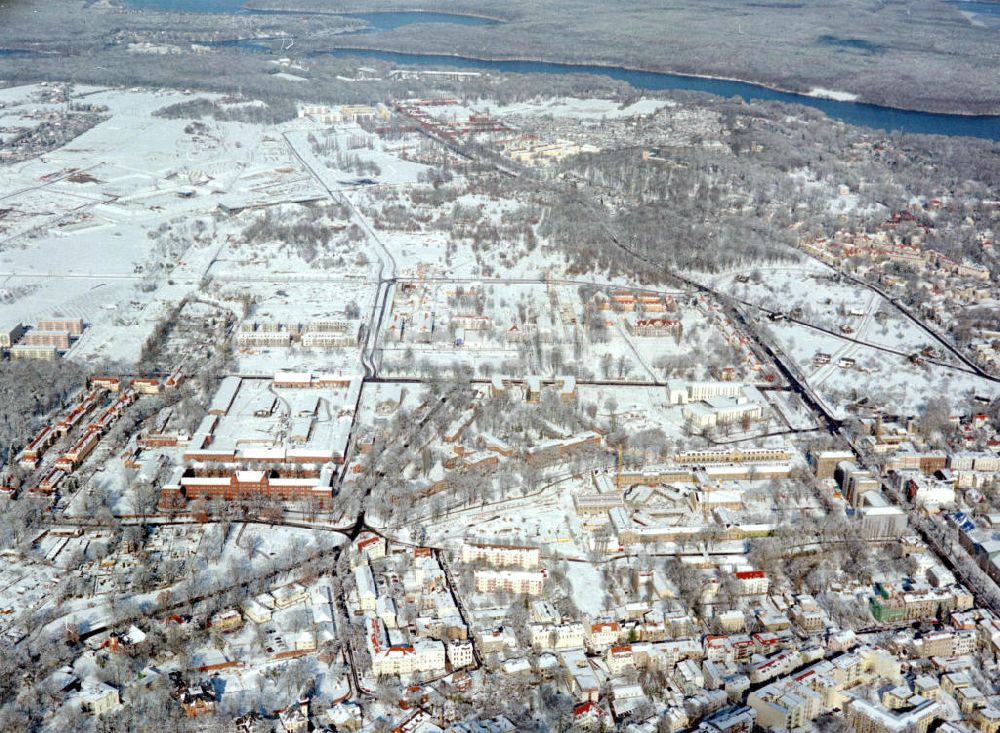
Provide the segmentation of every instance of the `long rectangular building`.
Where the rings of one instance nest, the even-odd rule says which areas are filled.
[[[240,470],[220,475],[199,475],[193,470],[180,468],[161,489],[161,503],[165,506],[182,506],[186,501],[205,500],[239,501],[262,497],[288,501],[310,500],[321,507],[328,507],[332,500],[332,482],[335,472],[332,466],[324,466],[316,476],[283,476],[275,470]]]
[[[791,455],[789,450],[782,448],[729,448],[723,449],[690,450],[675,455],[673,461],[676,465],[695,466],[708,464],[727,463],[782,462],[791,461]]]
[[[544,573],[540,571],[483,570],[474,572],[474,584],[477,592],[500,592],[531,595],[537,595],[541,593],[544,581]]]
[[[469,563],[484,561],[496,567],[507,567],[514,566],[529,569],[538,567],[540,559],[540,550],[536,547],[512,546],[465,543],[462,548],[462,562]]]
[[[75,318],[69,319],[53,319],[41,320],[36,323],[36,328],[41,331],[65,331],[74,336],[78,336],[82,334],[84,329],[84,323],[82,319]]]
[[[56,347],[49,345],[39,345],[17,344],[10,348],[10,356],[12,360],[30,360],[47,361],[51,362],[58,360],[58,351]]]
[[[222,381],[218,389],[213,397],[208,410],[208,414],[219,416],[227,414],[234,401],[242,383],[242,378],[234,376],[227,376]]]
[[[54,331],[32,330],[24,335],[20,343],[29,346],[52,346],[60,350],[68,350],[70,347],[70,333],[67,331]]]

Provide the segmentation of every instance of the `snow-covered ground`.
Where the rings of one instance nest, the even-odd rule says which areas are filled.
[[[852,102],[857,100],[857,95],[852,93],[828,89],[820,87],[815,87],[805,94],[808,96],[833,100],[837,101]]]

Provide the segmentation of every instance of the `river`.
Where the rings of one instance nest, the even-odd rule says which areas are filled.
[[[683,90],[709,93],[717,96],[800,104],[820,110],[829,117],[851,124],[889,131],[971,137],[1000,140],[1000,116],[972,116],[911,111],[862,103],[827,99],[780,91],[752,83],[636,70],[621,67],[527,61],[494,61],[447,55],[399,53],[373,50],[334,50],[316,51],[311,54],[375,59],[401,65],[473,69],[503,73],[562,74],[597,74],[627,83],[640,90]],[[365,21],[370,27],[358,33],[373,34],[416,23],[449,23],[465,25],[489,25],[498,21],[485,18],[443,13],[400,12],[344,14]],[[126,0],[130,7],[179,12],[209,12],[266,14],[270,12],[244,8],[244,0]],[[232,43],[250,52],[269,51],[266,44],[249,42]],[[979,6],[990,7],[994,13],[999,6],[981,2],[961,2],[962,7],[983,12]],[[298,15],[309,14],[289,11]]]
[[[318,54],[370,58],[398,64],[475,69],[504,73],[597,74],[625,82],[638,89],[649,90],[680,90],[704,92],[723,97],[738,96],[746,100],[765,100],[804,105],[818,109],[829,117],[852,124],[890,131],[972,137],[1000,140],[1000,116],[970,116],[910,111],[862,103],[838,101],[779,91],[751,83],[627,69],[620,67],[520,61],[487,61],[455,56],[411,54],[365,50],[334,50]]]

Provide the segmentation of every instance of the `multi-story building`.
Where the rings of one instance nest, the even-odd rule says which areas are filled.
[[[544,582],[544,573],[540,571],[479,570],[474,573],[474,583],[476,592],[501,592],[531,595],[537,595],[541,593]]]
[[[601,651],[617,643],[621,634],[621,626],[616,622],[600,622],[586,625],[586,644],[588,648],[593,651]]]
[[[971,599],[965,591],[954,592],[950,589],[942,589],[922,588],[902,594],[905,611],[905,619],[909,621],[933,619],[940,614],[956,610],[966,610],[971,607]]]
[[[699,725],[697,730],[701,733],[749,733],[755,728],[756,718],[756,712],[748,706],[734,706],[719,711],[709,716]]]
[[[585,639],[584,624],[577,622],[561,624],[530,624],[528,628],[530,643],[536,650],[559,650],[579,648],[583,648]]]
[[[38,345],[16,344],[10,348],[9,352],[11,360],[21,360],[56,361],[59,355],[56,347],[49,345]]]
[[[684,405],[694,402],[698,402],[717,397],[735,398],[740,396],[744,388],[743,384],[737,382],[717,381],[700,381],[668,380],[666,389],[669,403],[673,405]]]
[[[978,471],[993,472],[1000,471],[1000,455],[985,451],[975,452],[968,451],[951,453],[948,457],[948,467],[953,471]]]
[[[242,627],[243,621],[241,614],[235,609],[226,609],[213,615],[210,622],[211,627],[219,630],[224,633],[237,630]]]
[[[96,447],[100,440],[100,432],[96,430],[92,430],[88,429],[83,435],[78,438],[56,462],[55,466],[60,469],[66,471],[71,471],[78,467],[90,454]]]
[[[31,330],[23,336],[20,343],[29,346],[51,346],[61,350],[66,350],[70,348],[70,333],[67,331],[53,331]]]
[[[823,699],[821,695],[806,685],[794,680],[783,680],[768,685],[750,693],[746,703],[756,712],[758,727],[767,730],[796,730],[805,728],[824,711]]]
[[[445,646],[441,641],[417,638],[405,643],[390,643],[383,622],[377,618],[367,616],[364,621],[366,629],[365,639],[372,662],[372,673],[377,677],[406,675],[422,673],[440,674],[446,670],[446,653]]]
[[[103,682],[92,680],[83,685],[79,695],[81,711],[90,715],[99,716],[117,709],[120,704],[118,690]]]
[[[917,698],[909,709],[901,710],[889,710],[877,704],[861,698],[851,700],[847,709],[847,722],[856,733],[925,733],[933,721],[942,715],[943,709],[939,702]]]
[[[953,636],[950,632],[944,631],[925,634],[920,641],[919,646],[921,656],[926,657],[948,657],[952,656],[954,648],[954,641]]]
[[[131,386],[137,393],[141,394],[152,395],[159,394],[161,390],[161,383],[159,379],[155,378],[137,378],[132,380]]]
[[[471,543],[465,543],[462,548],[461,558],[463,563],[485,562],[495,567],[519,567],[526,570],[538,567],[540,560],[540,550],[536,547]]]
[[[355,542],[355,548],[359,556],[371,560],[379,559],[385,557],[387,549],[387,543],[384,538],[370,532],[363,532]]]
[[[898,472],[906,470],[917,470],[925,474],[932,474],[946,467],[948,458],[947,453],[941,450],[920,452],[912,450],[900,450],[890,456],[883,467],[885,472],[894,471]]]
[[[838,465],[844,461],[853,462],[855,458],[854,454],[849,451],[838,451],[829,450],[825,451],[809,452],[808,459],[816,475],[817,479],[823,479],[834,478]]]
[[[473,643],[468,640],[456,640],[450,642],[447,647],[447,659],[453,670],[459,669],[470,666],[474,664],[474,652]]]
[[[24,331],[24,326],[19,323],[4,323],[0,328],[0,348],[9,348],[15,344]]]
[[[359,605],[363,611],[370,612],[376,610],[376,603],[378,596],[377,589],[370,565],[366,562],[358,564],[354,569],[354,573]]]
[[[291,345],[291,334],[285,331],[242,330],[236,335],[236,343],[238,347],[287,347]]]
[[[764,400],[754,386],[744,386],[736,397],[724,396],[709,397],[699,402],[686,403],[683,408],[683,415],[686,421],[695,427],[703,429],[726,425],[731,425],[743,422],[761,420],[764,415]]]
[[[712,449],[690,450],[674,455],[673,461],[676,465],[697,467],[715,464],[729,464],[788,462],[791,458],[790,450],[783,448],[725,448],[723,449]]]
[[[869,600],[870,609],[876,621],[888,624],[904,622],[906,616],[906,611],[905,606],[901,599],[893,596],[888,597],[876,596]]]
[[[53,319],[41,320],[37,322],[35,328],[40,331],[65,331],[74,336],[78,336],[82,334],[84,329],[84,323],[82,319]]]
[[[891,505],[880,492],[868,491],[861,498],[861,506],[858,512],[861,518],[863,535],[869,539],[880,539],[898,537],[905,532],[907,524],[907,516],[901,508]]]
[[[20,465],[25,468],[30,469],[34,469],[45,450],[53,444],[58,436],[55,430],[51,426],[45,425],[25,447],[22,452],[20,459]]]
[[[621,674],[625,670],[636,666],[636,656],[634,653],[632,645],[618,645],[609,647],[606,656],[606,661],[609,671],[615,675]]]
[[[769,588],[769,580],[764,572],[760,570],[748,570],[746,571],[738,571],[734,574],[738,591],[742,595],[763,595],[767,593]]]
[[[375,647],[372,656],[372,672],[376,677],[408,675],[418,673],[440,674],[446,670],[446,654],[444,644],[438,640],[416,639],[410,644]]]
[[[349,347],[357,343],[356,337],[347,332],[329,331],[315,332],[307,332],[302,335],[301,342],[302,346],[308,348],[344,348]]]
[[[637,319],[635,322],[627,321],[626,324],[629,330],[634,336],[641,337],[660,337],[679,336],[682,332],[682,325],[680,321],[674,319],[660,318],[645,318],[643,319]]]
[[[185,501],[204,500],[243,501],[261,497],[277,499],[283,501],[307,501],[322,509],[332,502],[332,481],[335,471],[330,465],[302,476],[291,476],[279,469],[259,470],[236,470],[232,472],[214,472],[207,469],[186,468],[182,466],[175,473],[161,488],[161,503],[165,506],[182,506]]]

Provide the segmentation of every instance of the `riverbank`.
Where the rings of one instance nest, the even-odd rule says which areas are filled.
[[[479,13],[452,11],[445,12],[419,9],[405,10],[383,10],[379,11],[363,10],[344,10],[335,12],[304,8],[300,8],[293,5],[286,6],[279,9],[268,7],[265,0],[250,0],[243,5],[245,11],[265,14],[278,12],[307,15],[337,15],[347,17],[356,17],[382,15],[392,15],[405,14],[417,16],[449,16],[453,18],[465,18],[484,21],[491,23],[501,23],[510,19],[504,17]]]
[[[437,65],[458,66],[464,65],[510,73],[596,73],[629,83],[639,89],[700,91],[721,96],[740,96],[749,100],[767,100],[813,107],[836,119],[858,125],[925,134],[965,135],[1000,141],[1000,108],[993,114],[974,114],[961,111],[933,112],[920,109],[882,105],[850,92],[828,90],[821,87],[799,90],[771,84],[724,76],[681,72],[599,62],[571,62],[547,60],[525,56],[491,56],[388,50],[381,44],[334,43],[334,49],[310,51],[310,55],[360,55],[405,64],[409,62],[431,66]],[[968,130],[951,132],[941,129],[935,122],[947,126],[947,122],[964,121]],[[707,84],[723,85],[710,88]]]
[[[851,102],[859,102],[858,95],[852,93],[826,89],[820,87],[816,87],[805,93],[806,96],[820,98],[831,99],[836,101]]]
[[[970,26],[965,9],[940,8],[923,16],[905,13],[906,26],[934,39],[941,49],[959,42],[978,41],[947,64],[947,77],[928,60],[917,63],[927,52],[894,41],[895,35],[877,27],[889,21],[895,27],[894,11],[841,10],[804,29],[793,24],[775,36],[775,23],[763,24],[756,16],[765,12],[754,2],[752,18],[741,15],[738,1],[729,13],[699,5],[694,10],[681,0],[676,8],[646,7],[639,1],[629,13],[612,2],[596,7],[583,0],[567,0],[588,10],[566,23],[568,9],[542,7],[519,0],[510,0],[501,13],[483,0],[426,0],[417,8],[407,0],[383,0],[376,6],[368,0],[345,0],[337,6],[336,16],[370,24],[362,33],[378,39],[314,46],[308,32],[296,37],[301,46],[318,52],[350,49],[428,57],[443,56],[489,63],[536,63],[676,76],[754,86],[787,95],[873,105],[891,110],[975,117],[1000,116],[1000,83],[983,73],[960,73],[974,59],[982,67],[977,28]],[[302,15],[301,19],[332,16],[327,0],[113,0],[124,5],[170,13],[231,12],[240,15]],[[914,72],[924,69],[928,77],[963,79],[961,85],[915,84]],[[655,45],[644,46],[641,41],[660,23],[675,18],[681,23],[674,32],[668,23]],[[742,59],[738,73],[727,73],[734,59]],[[680,30],[684,24],[693,23],[698,32],[687,34]],[[563,31],[553,37],[551,27],[557,19]],[[634,39],[623,46],[625,30],[630,29]],[[850,66],[861,63],[869,69],[862,74]],[[867,18],[873,25],[860,30],[861,18]],[[904,73],[907,84],[890,83]],[[577,49],[590,49],[585,58],[577,57]],[[706,49],[733,50],[735,54],[711,52]],[[736,94],[749,96],[746,88]]]
[[[366,42],[373,48],[401,53],[450,54],[467,58],[610,66],[634,70],[736,81],[807,96],[813,89],[838,92],[818,95],[845,102],[849,93],[858,101],[899,110],[970,116],[1000,115],[1000,78],[995,73],[996,32],[971,24],[964,13],[973,9],[944,2],[903,6],[847,0],[828,6],[808,3],[763,4],[753,0],[677,0],[665,6],[652,0],[563,1],[543,4],[527,0],[509,0],[500,9],[485,0],[422,0],[418,10],[502,17],[504,21],[492,27],[467,29],[437,23],[400,29]],[[414,11],[412,0],[342,0],[343,11]],[[259,6],[324,9],[327,0],[252,0]]]

